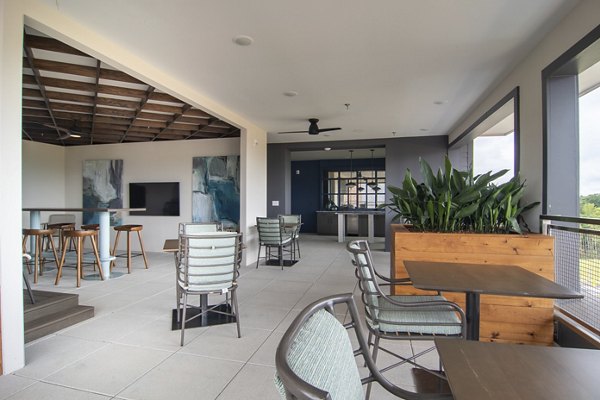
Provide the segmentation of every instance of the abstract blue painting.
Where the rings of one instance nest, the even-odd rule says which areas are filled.
[[[122,183],[123,160],[85,160],[83,166],[83,208],[123,208]],[[83,212],[83,224],[95,224],[99,223],[98,217],[97,213]],[[110,213],[110,218],[111,226],[121,225],[121,213]]]
[[[240,156],[220,156],[216,157],[193,157],[192,194],[192,222],[221,222],[224,228],[233,229],[238,229],[240,216]]]

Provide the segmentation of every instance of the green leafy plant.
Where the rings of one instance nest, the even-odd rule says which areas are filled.
[[[522,213],[539,204],[539,201],[521,207],[520,201],[524,193],[524,185],[518,176],[503,184],[495,185],[493,181],[507,173],[507,169],[495,173],[489,172],[474,177],[471,171],[458,171],[452,167],[450,160],[446,156],[443,168],[434,174],[429,164],[423,159],[419,160],[423,183],[417,183],[408,169],[401,187],[388,186],[388,191],[393,195],[389,203],[382,205],[396,213],[394,221],[402,220],[412,225],[414,230],[421,231],[453,232],[502,233],[514,232],[523,233],[519,223]]]

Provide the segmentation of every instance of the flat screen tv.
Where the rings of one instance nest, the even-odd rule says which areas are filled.
[[[129,208],[146,208],[146,211],[140,211],[130,212],[130,215],[170,216],[180,216],[179,182],[152,182],[148,183],[129,183]]]

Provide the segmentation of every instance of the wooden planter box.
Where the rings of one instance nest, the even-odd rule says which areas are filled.
[[[514,234],[431,233],[411,232],[403,225],[392,225],[391,275],[396,278],[408,277],[402,260],[427,261],[437,261],[479,264],[516,265],[554,281],[554,237],[537,234],[518,235]],[[550,345],[553,341],[553,313],[554,301],[549,299],[487,295],[481,295],[480,341],[487,341]],[[465,294],[444,292],[443,296],[465,308]],[[394,294],[418,294],[431,293],[408,286],[396,288]]]

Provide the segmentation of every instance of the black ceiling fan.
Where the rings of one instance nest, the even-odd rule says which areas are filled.
[[[307,131],[294,131],[282,132],[278,132],[279,134],[300,133],[307,133],[310,135],[317,135],[322,132],[325,132],[338,130],[343,129],[339,127],[331,128],[319,128],[317,124],[319,121],[319,119],[313,118],[307,119],[310,123],[309,127]]]

